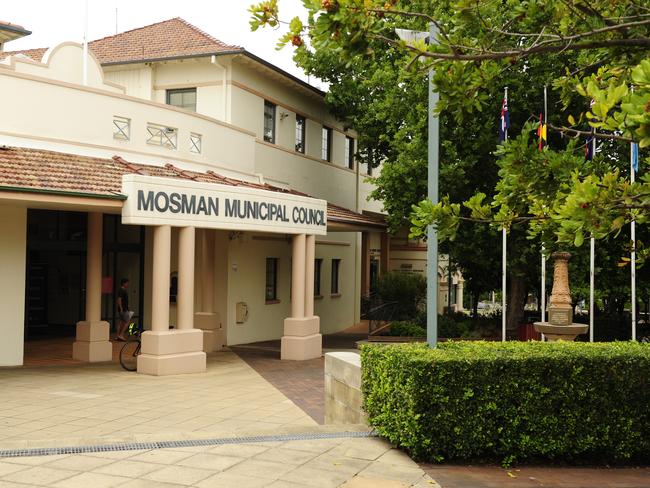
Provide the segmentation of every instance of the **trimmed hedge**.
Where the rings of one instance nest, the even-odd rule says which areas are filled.
[[[425,343],[389,346],[365,345],[361,350],[364,404],[370,422],[384,438],[407,450],[415,459],[432,462],[470,460],[499,461],[506,465],[522,461],[560,460],[570,462],[611,463],[650,462],[650,345],[635,343],[529,343],[447,342],[432,351]]]
[[[395,321],[390,324],[390,329],[389,336],[412,337],[420,338],[422,337],[426,338],[426,329],[412,322],[408,321]]]

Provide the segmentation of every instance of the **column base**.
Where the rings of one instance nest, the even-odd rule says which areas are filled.
[[[281,360],[305,360],[318,358],[322,356],[322,336],[319,332],[320,320],[321,319],[317,316],[302,318],[287,318],[284,322],[284,335],[281,340]]]
[[[203,331],[196,329],[181,329],[179,330],[155,331],[147,331],[142,334],[142,352],[137,359],[137,369],[138,373],[154,375],[168,375],[194,373],[201,373],[206,371],[206,355],[203,351]]]
[[[154,375],[158,376],[197,373],[204,373],[206,370],[206,353],[202,352],[197,352],[174,354],[159,356],[147,354],[140,354],[137,358],[137,372],[143,374]]]
[[[220,351],[225,343],[224,330],[221,326],[220,314],[215,312],[196,312],[194,315],[194,328],[203,330],[203,351],[207,353],[215,351]]]
[[[73,344],[73,348],[72,353],[73,359],[86,362],[107,362],[112,361],[112,345],[109,340],[110,326],[108,322],[102,321],[91,322],[87,321],[81,321],[76,324],[76,340]]]

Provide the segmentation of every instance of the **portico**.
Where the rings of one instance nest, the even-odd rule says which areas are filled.
[[[219,315],[214,311],[215,255],[214,230],[245,231],[261,231],[292,236],[291,283],[291,316],[285,319],[282,341],[282,360],[304,360],[320,357],[323,348],[319,317],[314,314],[314,271],[316,234],[326,235],[327,205],[325,201],[291,193],[279,195],[266,189],[234,187],[190,180],[174,180],[137,174],[123,175],[122,192],[126,197],[122,211],[122,223],[153,226],[153,262],[151,329],[142,334],[142,353],[138,358],[138,372],[157,375],[205,372],[206,353],[221,346]],[[172,227],[178,227],[177,328],[171,331],[169,298]],[[201,256],[201,311],[194,313],[196,235],[196,228],[201,228],[200,252]]]

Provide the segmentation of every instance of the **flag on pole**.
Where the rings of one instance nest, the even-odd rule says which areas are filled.
[[[538,151],[542,151],[547,144],[547,125],[545,121],[544,117],[542,113],[540,113],[539,118],[539,123],[537,131],[538,141]]]
[[[507,131],[510,127],[510,120],[508,108],[507,98],[505,96],[502,103],[501,113],[499,120],[499,141],[504,142],[507,138]]]
[[[635,173],[639,172],[638,171],[638,144],[636,143],[631,143],[631,144],[632,166]]]
[[[585,146],[585,159],[589,161],[593,160],[595,147],[595,136],[591,135],[587,137],[587,138]]]

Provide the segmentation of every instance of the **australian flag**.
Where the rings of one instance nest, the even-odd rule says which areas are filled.
[[[500,115],[498,127],[499,131],[499,141],[502,142],[506,140],[507,136],[507,131],[510,127],[510,120],[507,102],[507,99],[504,97],[502,104],[501,115]]]

